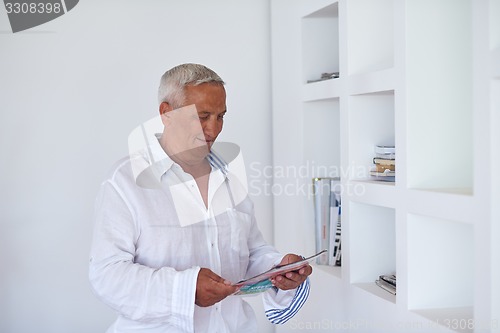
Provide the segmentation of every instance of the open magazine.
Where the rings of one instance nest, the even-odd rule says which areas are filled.
[[[254,294],[262,292],[268,289],[273,287],[271,280],[274,277],[291,271],[295,271],[305,266],[310,262],[327,251],[326,249],[315,254],[300,261],[284,265],[280,265],[272,267],[271,269],[248,279],[240,281],[233,285],[239,287],[239,290],[233,295],[243,295]]]

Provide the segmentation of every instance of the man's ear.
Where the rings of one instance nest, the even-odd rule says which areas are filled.
[[[162,102],[159,107],[159,111],[161,120],[164,126],[168,126],[168,118],[167,113],[173,110],[172,106],[167,102]]]
[[[159,110],[160,116],[164,115],[165,113],[173,110],[172,106],[167,102],[162,102],[159,106]]]

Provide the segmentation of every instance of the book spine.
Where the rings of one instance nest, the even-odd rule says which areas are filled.
[[[313,181],[315,217],[316,241],[316,252],[329,248],[330,238],[330,180],[323,178],[314,178]],[[320,265],[328,265],[329,261],[328,254],[325,253],[316,259],[316,263]]]

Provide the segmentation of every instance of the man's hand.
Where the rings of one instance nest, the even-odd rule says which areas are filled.
[[[288,272],[274,277],[271,280],[274,286],[280,289],[285,290],[295,289],[296,288],[305,281],[308,276],[312,273],[312,268],[308,263],[305,266],[295,271]],[[279,265],[284,265],[296,262],[302,260],[302,257],[294,254],[286,254],[283,258]]]
[[[236,292],[238,288],[232,286],[231,282],[225,280],[213,272],[209,269],[205,268],[201,268],[198,275],[197,280],[195,300],[195,304],[199,306],[204,307],[210,306],[222,300],[228,296]]]

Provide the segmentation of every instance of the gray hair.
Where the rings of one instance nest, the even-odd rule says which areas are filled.
[[[163,74],[160,81],[160,85],[158,91],[158,103],[167,102],[174,108],[182,107],[185,99],[184,92],[184,87],[188,85],[196,86],[205,83],[211,83],[223,86],[226,83],[221,79],[217,73],[203,65],[190,63],[185,63],[172,68]]]

